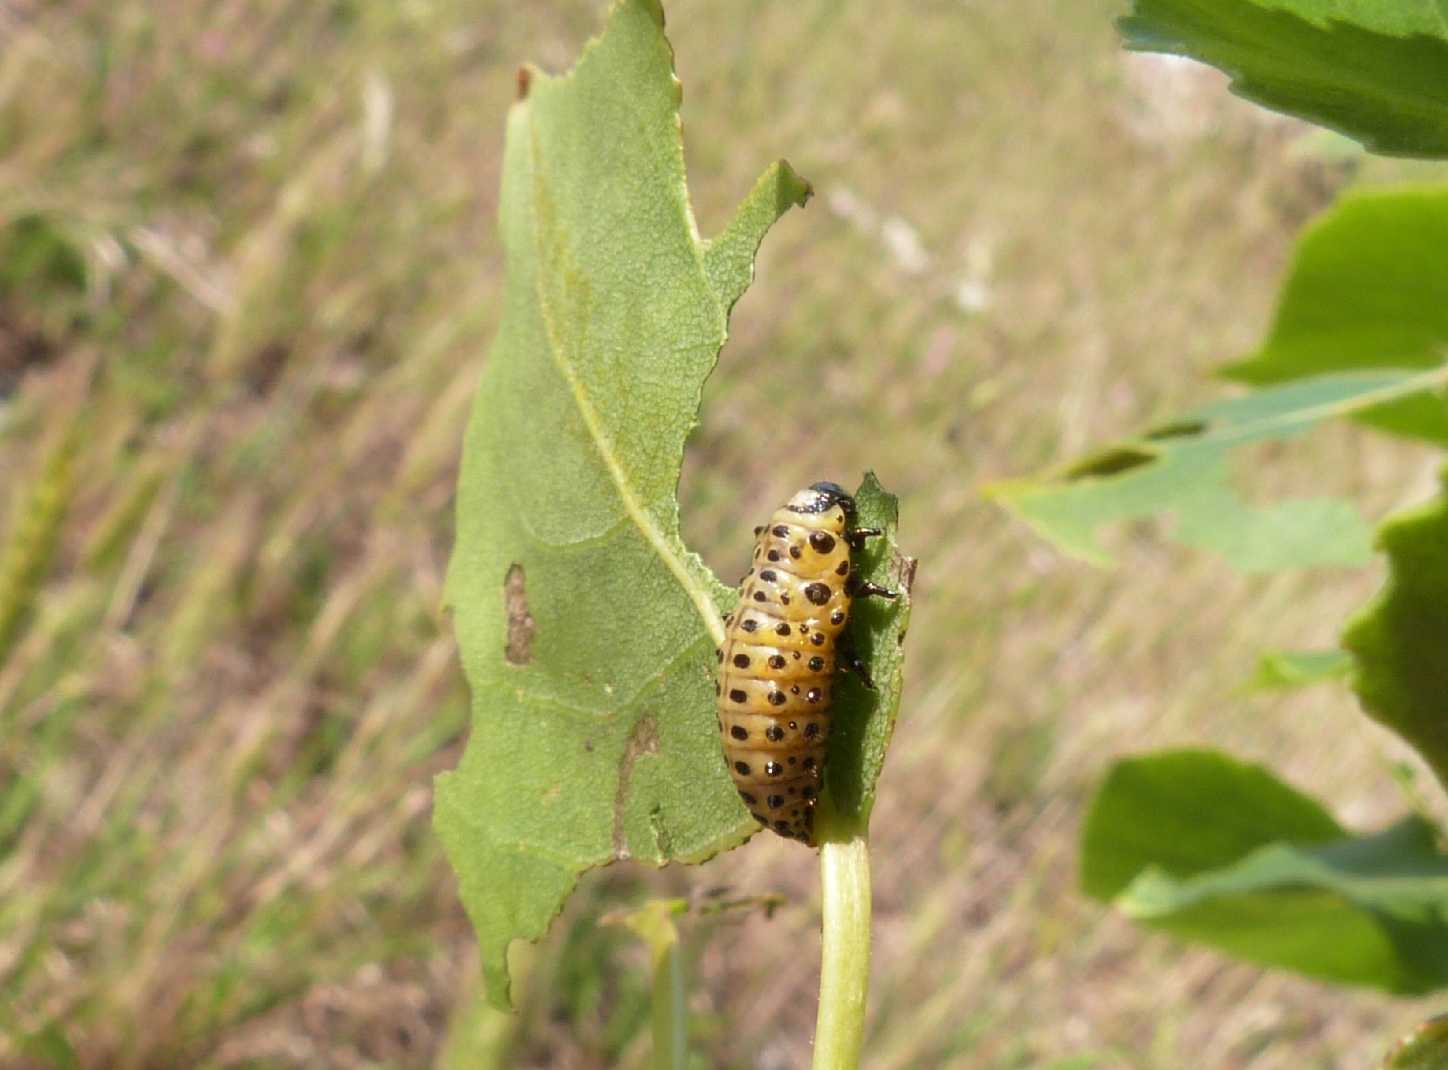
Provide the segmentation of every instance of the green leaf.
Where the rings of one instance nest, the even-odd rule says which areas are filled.
[[[987,491],[1064,551],[1094,564],[1113,563],[1098,538],[1101,527],[1166,512],[1176,515],[1175,537],[1185,544],[1217,552],[1242,571],[1252,572],[1317,565],[1360,565],[1371,559],[1370,533],[1358,512],[1346,502],[1330,498],[1295,499],[1265,506],[1250,505],[1231,486],[1230,451],[1239,446],[1296,436],[1324,419],[1345,416],[1440,387],[1448,376],[1448,365],[1425,372],[1399,370],[1336,375],[1307,379],[1202,407],[1173,422],[1125,440],[1052,474],[996,484]]]
[[[1443,784],[1448,785],[1448,495],[1428,505],[1389,520],[1379,531],[1379,543],[1388,556],[1389,576],[1384,588],[1369,606],[1349,623],[1342,641],[1355,663],[1352,684],[1368,714],[1403,737],[1425,758]]]
[[[1205,943],[1247,960],[1337,982],[1373,986],[1396,992],[1423,992],[1448,984],[1448,927],[1441,917],[1448,898],[1448,857],[1437,851],[1435,830],[1414,816],[1375,836],[1351,837],[1314,801],[1282,783],[1260,766],[1242,764],[1213,751],[1165,752],[1118,762],[1093,802],[1083,835],[1083,886],[1090,895],[1109,901],[1133,919],[1185,939]]]
[[[1399,1044],[1388,1057],[1384,1065],[1384,1070],[1448,1070],[1448,1016],[1438,1016],[1423,1023]]]
[[[1259,661],[1257,671],[1251,683],[1252,690],[1272,691],[1293,689],[1340,678],[1348,674],[1352,664],[1349,655],[1341,650],[1321,650],[1317,651],[1280,651],[1264,654]]]
[[[1448,35],[1448,17],[1438,2],[1403,3],[1399,0],[1134,0],[1130,15],[1117,22],[1129,49],[1183,54],[1219,68],[1231,77],[1233,91],[1265,106],[1312,120],[1360,140],[1368,148],[1379,153],[1436,158],[1448,157]]]
[[[727,310],[749,280],[751,254],[780,211],[805,201],[810,188],[783,162],[769,169],[718,243],[699,239],[687,199],[678,111],[680,91],[656,1],[620,0],[572,73],[556,78],[532,71],[508,121],[499,212],[507,272],[503,319],[480,384],[465,442],[448,597],[473,698],[473,734],[457,770],[438,777],[435,820],[480,942],[489,999],[508,1003],[507,948],[513,939],[540,937],[584,869],[620,859],[699,861],[745,839],[754,829],[723,768],[713,714],[714,645],[722,633],[719,613],[735,598],[680,540],[676,490],[686,438],[696,422],[701,389],[724,340]]]
[[[1336,372],[1439,367],[1448,351],[1448,188],[1354,193],[1348,196],[1306,229],[1297,246],[1272,327],[1263,346],[1249,358],[1226,369],[1227,376],[1256,385],[1275,384]],[[1448,445],[1448,408],[1441,393],[1418,395],[1356,414],[1358,420],[1397,434]]]
[[[881,529],[884,537],[869,540],[865,551],[854,559],[860,578],[902,593],[898,600],[860,599],[852,605],[850,626],[859,656],[867,665],[876,690],[867,690],[854,673],[843,676],[836,690],[826,764],[826,784],[837,814],[866,827],[874,802],[876,784],[894,728],[903,682],[903,645],[910,614],[909,592],[914,580],[916,560],[901,556],[895,541],[899,501],[883,489],[871,471],[856,493],[858,524]]]

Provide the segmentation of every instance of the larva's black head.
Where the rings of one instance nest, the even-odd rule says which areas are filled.
[[[849,522],[853,523],[856,513],[855,500],[844,488],[834,482],[822,481],[814,484],[796,494],[788,504],[788,508],[797,513],[820,513],[839,505]]]

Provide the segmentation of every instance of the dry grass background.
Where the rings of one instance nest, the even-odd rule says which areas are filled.
[[[690,928],[699,1065],[777,1069],[806,1064],[818,956],[813,862],[801,848],[764,839],[700,868],[591,874],[543,946],[520,953],[521,1011],[507,1019],[473,1005],[470,936],[429,824],[431,775],[457,760],[467,703],[439,604],[462,419],[496,319],[500,264],[493,226],[501,123],[520,59],[563,68],[598,20],[593,1],[307,0],[0,1],[0,908],[0,1067],[643,1067],[647,1059],[644,953],[598,915],[648,894],[787,892],[782,911]],[[1211,73],[1119,53],[1107,2],[932,0],[889,15],[877,4],[668,3],[684,94],[687,156],[700,226],[714,231],[765,162],[787,155],[820,194],[773,233],[710,388],[682,487],[687,533],[721,574],[732,575],[754,519],[802,481],[875,469],[903,497],[903,538],[922,557],[906,699],[876,818],[876,941],[869,1067],[1346,1069],[1365,1065],[1428,1007],[1267,974],[1133,930],[1074,891],[1074,838],[1090,789],[1115,753],[1201,741],[1271,763],[1367,826],[1404,805],[1388,769],[1400,753],[1330,687],[1286,699],[1243,693],[1257,651],[1324,644],[1377,577],[1330,573],[1247,581],[1136,529],[1118,539],[1124,567],[1106,574],[1063,560],[979,496],[982,480],[1037,468],[1213,392],[1203,375],[1259,337],[1294,231],[1349,181],[1381,181],[1403,167],[1335,161],[1293,125],[1231,100]],[[1334,485],[1381,511],[1426,490],[1425,458],[1343,430],[1262,455],[1271,486]]]

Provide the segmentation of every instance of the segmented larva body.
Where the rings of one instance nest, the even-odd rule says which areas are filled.
[[[821,785],[837,659],[837,641],[849,618],[853,500],[835,484],[819,483],[798,493],[757,530],[752,567],[741,583],[740,600],[734,613],[726,617],[726,638],[718,652],[717,709],[724,754],[739,793],[754,818],[782,836],[813,843],[813,810]]]

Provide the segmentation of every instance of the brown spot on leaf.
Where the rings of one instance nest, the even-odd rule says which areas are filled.
[[[507,624],[507,639],[505,649],[505,659],[510,664],[518,666],[528,665],[531,660],[531,646],[536,630],[536,623],[529,610],[526,594],[526,583],[523,565],[514,562],[509,568],[504,584],[505,609]]]
[[[517,69],[516,76],[516,86],[517,100],[521,101],[527,99],[531,85],[532,75],[530,69],[526,66],[521,66]]]
[[[635,724],[626,746],[620,763],[618,781],[613,804],[612,843],[615,857],[623,861],[631,856],[626,840],[624,820],[634,767],[640,756],[657,754],[659,750],[659,736],[657,724],[652,714],[643,714]]]

